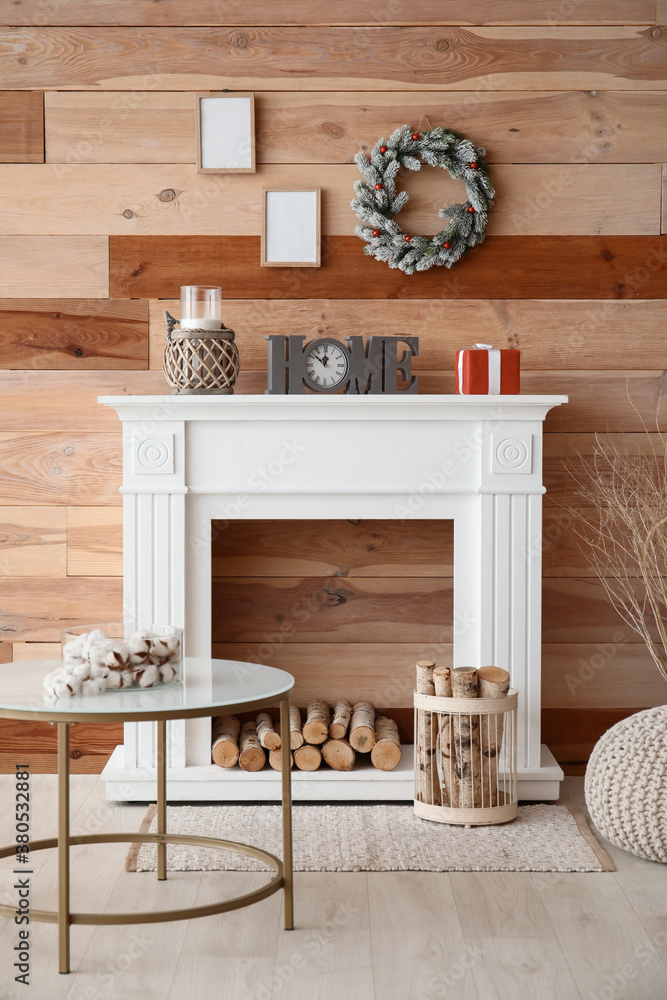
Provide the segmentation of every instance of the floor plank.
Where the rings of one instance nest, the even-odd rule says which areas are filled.
[[[450,988],[455,988],[457,1000],[477,1000],[479,994],[475,986],[472,970],[479,957],[477,946],[467,949],[452,891],[450,875],[443,873],[403,872],[386,873],[368,873],[370,919],[375,995],[386,1000],[402,1000],[406,997],[444,996]],[[390,929],[397,921],[401,927],[400,943]]]
[[[467,873],[451,872],[450,877],[465,940],[482,937],[497,938],[553,938],[554,934],[546,913],[531,880],[532,876],[527,872],[471,872]]]
[[[534,997],[540,1000],[577,1000],[580,996],[560,946],[556,940],[539,940],[532,938],[498,938],[484,939],[472,944],[473,953],[479,955],[479,960],[473,963],[472,971],[479,994],[485,1000],[515,1000],[519,997]]]
[[[626,1000],[647,1000],[664,996],[667,989],[667,969],[654,948],[636,913],[629,904],[615,878],[596,873],[567,874],[542,872],[538,880],[538,891],[574,978],[583,997],[596,996],[605,988]]]

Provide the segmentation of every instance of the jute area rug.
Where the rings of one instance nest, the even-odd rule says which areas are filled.
[[[415,816],[412,805],[295,805],[293,812],[294,871],[362,871],[517,871],[598,872],[615,870],[612,860],[595,838],[582,813],[573,806],[537,804],[519,807],[518,819],[507,824],[467,829],[428,821]],[[167,829],[170,833],[213,837],[253,845],[282,858],[281,807],[274,805],[234,806],[207,804],[167,807]],[[180,845],[167,845],[168,869],[174,871],[267,871],[267,865],[237,852]],[[126,860],[126,871],[156,871],[156,845],[152,844],[132,844]],[[149,807],[140,832],[156,831],[155,805]]]

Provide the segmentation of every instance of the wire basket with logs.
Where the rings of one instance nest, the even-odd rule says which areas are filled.
[[[316,771],[324,764],[337,771],[352,771],[359,756],[366,756],[374,767],[387,771],[394,770],[401,761],[402,751],[397,722],[383,715],[377,714],[373,705],[364,701],[353,704],[341,699],[332,706],[322,699],[315,699],[309,703],[304,717],[296,705],[290,705],[290,738],[291,766],[304,771]],[[237,766],[246,771],[260,771],[267,763],[276,770],[281,770],[281,738],[279,728],[266,711],[243,723],[234,715],[214,718],[212,730],[212,762],[226,768]]]
[[[515,819],[518,813],[517,770],[516,751],[518,694],[509,687],[509,672],[491,665],[477,669],[466,667],[451,669],[426,660],[417,663],[416,689],[414,694],[415,734],[415,772],[414,807],[417,816],[433,821],[469,826],[502,823]]]
[[[212,394],[233,394],[239,371],[239,354],[234,331],[223,326],[218,330],[194,329],[182,330],[177,320],[165,311],[165,319],[167,326],[167,342],[164,353],[163,366],[164,375],[175,394],[205,395]]]

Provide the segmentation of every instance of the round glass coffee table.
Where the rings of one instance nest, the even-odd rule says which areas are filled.
[[[0,718],[49,722],[58,725],[58,837],[24,844],[25,852],[58,848],[58,909],[54,911],[31,910],[30,919],[59,924],[59,972],[70,972],[70,928],[71,924],[106,925],[171,921],[206,916],[235,909],[260,901],[283,888],[284,892],[284,927],[293,929],[293,890],[289,696],[295,679],[285,671],[267,666],[237,661],[185,657],[183,666],[185,681],[149,689],[110,690],[96,696],[67,698],[45,703],[41,686],[44,676],[61,664],[59,660],[44,660],[4,665],[0,674]],[[280,704],[282,771],[283,860],[253,846],[213,838],[168,834],[166,820],[166,722],[172,720],[258,710]],[[71,913],[70,908],[70,845],[114,843],[157,843],[157,879],[167,878],[167,844],[174,843],[226,849],[245,854],[269,864],[275,873],[264,887],[235,898],[197,908],[138,913]],[[79,723],[141,722],[157,721],[157,833],[106,833],[70,836],[69,815],[69,726]],[[0,849],[0,859],[17,854],[17,844]],[[0,905],[1,915],[15,917],[15,905]]]

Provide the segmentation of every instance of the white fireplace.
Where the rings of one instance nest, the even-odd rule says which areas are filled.
[[[512,686],[519,691],[518,762],[520,798],[556,799],[563,773],[540,738],[542,433],[545,416],[552,407],[568,402],[566,396],[251,396],[101,396],[100,402],[116,409],[124,425],[124,613],[127,620],[153,621],[184,626],[186,655],[208,658],[211,652],[211,523],[216,520],[253,519],[446,519],[454,522],[453,666],[494,664],[511,670]],[[171,722],[168,796],[173,800],[265,800],[279,797],[279,773],[265,770],[253,774],[211,765],[209,719]],[[394,773],[361,767],[352,772],[294,772],[294,797],[317,799],[412,799],[411,752]],[[117,747],[103,774],[109,797],[133,800],[153,798],[155,783],[154,723],[125,724],[124,745]]]

